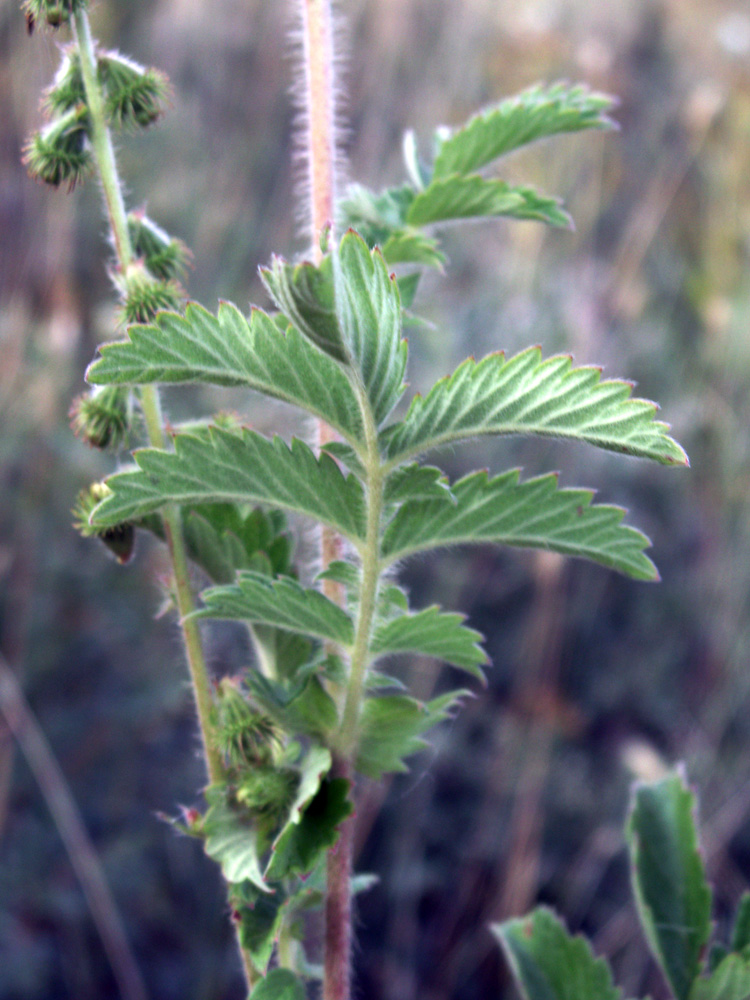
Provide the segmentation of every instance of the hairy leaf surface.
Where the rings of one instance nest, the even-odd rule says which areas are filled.
[[[415,229],[398,229],[393,232],[382,245],[383,256],[388,265],[393,265],[399,263],[412,263],[441,270],[445,262],[445,256],[439,249],[436,240]]]
[[[465,616],[457,613],[444,612],[436,605],[412,614],[402,614],[378,626],[375,631],[370,648],[374,656],[408,652],[417,653],[435,657],[467,671],[480,679],[485,678],[479,666],[488,662],[486,654],[479,644],[482,638],[480,633],[464,625]]]
[[[492,479],[484,471],[471,474],[452,485],[455,504],[437,501],[418,501],[405,503],[385,530],[382,549],[384,558],[393,561],[418,551],[462,543],[483,542],[550,550],[591,560],[639,579],[650,580],[658,577],[655,567],[643,551],[650,543],[642,533],[621,523],[625,512],[622,508],[605,505],[591,505],[592,491],[558,488],[557,475],[551,474],[520,482],[518,470],[512,470]]]
[[[175,437],[175,452],[166,452],[155,449],[142,449],[134,454],[139,469],[115,474],[106,481],[112,492],[94,511],[92,523],[104,527],[138,519],[170,502],[189,505],[212,502],[231,502],[268,504],[305,514],[333,527],[354,541],[364,536],[364,506],[361,486],[353,476],[344,477],[333,460],[325,454],[318,460],[308,446],[294,438],[290,447],[278,437],[270,440],[248,429],[239,433],[212,427],[209,434],[201,436],[180,434]]]
[[[353,641],[353,623],[345,611],[316,590],[303,588],[293,579],[286,577],[273,579],[251,571],[243,571],[238,574],[236,584],[209,588],[200,595],[205,605],[190,617],[220,619],[239,619],[269,625],[349,646]]]
[[[261,277],[269,293],[280,310],[299,331],[323,351],[339,362],[349,363],[349,353],[336,314],[332,258],[326,255],[319,268],[308,261],[293,265],[274,255],[270,268],[261,269]]]
[[[538,85],[485,110],[472,118],[463,126],[441,140],[434,164],[434,177],[442,177],[454,173],[465,174],[479,169],[501,156],[530,142],[556,134],[591,129],[604,129],[613,127],[614,123],[606,114],[613,104],[613,99],[606,95],[589,91],[585,86],[569,86],[563,83],[547,87]]]
[[[514,187],[501,180],[488,180],[476,174],[465,176],[454,174],[433,181],[426,189],[417,194],[409,209],[407,220],[412,225],[426,225],[463,218],[488,217],[502,217],[541,221],[557,227],[570,227],[571,217],[562,209],[557,199],[542,195],[529,187]]]
[[[507,361],[503,353],[491,354],[479,362],[467,358],[452,375],[439,380],[425,397],[415,396],[404,420],[385,428],[380,437],[384,456],[395,462],[457,440],[491,434],[531,434],[579,440],[612,451],[655,460],[665,464],[686,464],[687,458],[681,447],[668,434],[668,425],[654,419],[658,407],[648,401],[631,398],[632,385],[623,381],[602,381],[599,367],[573,367],[572,358],[564,355],[542,360],[541,350],[537,347],[525,350]]]
[[[324,420],[349,441],[362,441],[362,428],[359,404],[349,381],[339,365],[326,354],[321,352],[292,326],[285,333],[262,311],[253,308],[249,322],[231,303],[221,303],[216,317],[197,304],[189,304],[183,317],[174,313],[159,313],[151,325],[130,327],[129,339],[106,344],[100,348],[101,357],[88,368],[87,379],[94,384],[131,384],[199,382],[230,386],[243,386],[303,408]]]
[[[387,772],[404,772],[409,770],[403,760],[427,746],[421,736],[450,714],[451,710],[466,692],[454,691],[423,704],[406,695],[397,694],[367,697],[364,702],[360,722],[360,740],[356,765],[357,771],[366,776],[377,779]]]
[[[631,855],[633,886],[641,922],[650,946],[678,1000],[688,1000],[692,986],[701,969],[703,952],[709,939],[711,924],[711,891],[707,882],[695,825],[695,798],[676,773],[658,783],[637,787],[627,828],[627,835]]]
[[[376,421],[382,422],[403,392],[403,380],[407,357],[406,342],[401,339],[401,306],[397,282],[390,276],[380,250],[370,251],[362,237],[350,230],[342,239],[334,266],[336,311],[344,340],[363,381]]]
[[[524,1000],[621,1000],[621,991],[615,987],[610,969],[604,958],[595,958],[587,941],[581,935],[571,936],[556,916],[548,908],[538,908],[529,916],[493,925],[491,929],[498,939],[519,987]]]

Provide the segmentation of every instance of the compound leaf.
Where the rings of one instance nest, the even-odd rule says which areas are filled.
[[[438,269],[442,269],[445,262],[445,255],[440,251],[436,240],[415,229],[397,229],[391,234],[381,247],[383,256],[388,265],[393,265],[399,263],[410,263]]]
[[[252,571],[240,571],[235,584],[209,588],[200,595],[205,605],[190,617],[218,619],[241,619],[315,637],[348,646],[353,642],[353,623],[345,611],[315,589],[305,589],[294,579],[287,577],[271,578]]]
[[[421,737],[424,733],[449,715],[451,709],[466,692],[454,691],[426,703],[421,703],[407,695],[395,694],[369,697],[365,699],[360,720],[360,740],[356,765],[357,771],[368,777],[378,779],[386,772],[404,772],[408,770],[403,759],[423,749],[427,745]]]
[[[479,542],[544,549],[589,559],[638,579],[649,580],[659,578],[654,565],[643,551],[650,543],[642,533],[621,523],[625,512],[622,508],[605,505],[591,505],[592,491],[558,488],[557,475],[551,474],[520,482],[518,470],[512,470],[490,479],[485,471],[470,474],[451,486],[456,504],[437,501],[416,501],[403,504],[385,531],[382,547],[383,557],[391,562],[418,551],[462,543]]]
[[[694,816],[696,800],[679,775],[674,774],[654,784],[641,786],[636,789],[627,828],[627,835],[631,856],[633,885],[640,918],[648,942],[678,1000],[687,1000],[701,969],[702,958],[711,930],[711,895],[699,849]]]
[[[463,625],[466,616],[456,613],[444,612],[436,605],[412,614],[402,614],[376,627],[370,647],[371,653],[375,656],[409,652],[432,656],[465,670],[481,680],[484,676],[479,666],[488,662],[485,652],[478,644],[482,637],[480,633]]]
[[[518,985],[524,1000],[621,1000],[621,991],[614,986],[610,968],[603,958],[595,958],[587,941],[581,935],[571,936],[554,913],[546,908],[538,908],[529,916],[493,925],[491,929],[498,939]]]
[[[344,341],[361,376],[376,422],[382,422],[403,392],[403,379],[406,362],[406,342],[401,339],[401,307],[397,281],[390,275],[380,250],[369,251],[366,242],[351,229],[343,237],[334,265],[336,310]]]
[[[561,208],[558,200],[538,193],[533,188],[512,186],[501,180],[496,179],[488,180],[477,174],[466,176],[452,174],[446,177],[433,180],[430,185],[416,196],[409,209],[407,220],[412,225],[427,225],[462,218],[489,217],[506,217],[542,221],[554,226],[566,228],[571,225],[570,216]]]
[[[298,330],[314,344],[337,361],[348,364],[349,354],[336,313],[332,258],[326,255],[319,267],[306,261],[294,266],[277,256],[273,256],[270,268],[261,269],[261,277],[269,293],[280,310]]]
[[[339,825],[354,811],[349,796],[349,781],[338,779],[323,780],[314,796],[306,805],[297,823],[287,823],[275,842],[266,875],[269,879],[281,878],[293,873],[306,874],[312,870],[325,851],[337,842]]]
[[[183,317],[174,313],[159,313],[151,325],[130,327],[128,339],[102,345],[99,358],[88,368],[87,379],[94,384],[128,384],[200,382],[228,386],[244,386],[300,407],[323,419],[349,441],[360,442],[363,436],[359,405],[349,381],[339,365],[315,347],[292,326],[285,333],[262,311],[254,308],[248,321],[232,303],[221,303],[216,317],[199,305],[190,303]]]
[[[521,146],[555,134],[591,129],[605,129],[613,127],[614,123],[606,114],[613,104],[613,99],[606,95],[590,91],[584,86],[569,86],[563,82],[550,86],[538,85],[481,112],[472,118],[462,127],[440,139],[434,165],[434,177],[439,178],[455,173],[465,174],[479,169],[501,156]]]
[[[364,536],[363,490],[354,476],[344,477],[333,459],[323,454],[318,460],[307,445],[294,438],[290,447],[278,437],[271,440],[247,429],[238,433],[215,427],[203,435],[178,434],[175,438],[175,452],[167,452],[155,449],[142,449],[134,454],[139,469],[115,474],[106,482],[112,493],[93,512],[92,523],[104,527],[138,519],[168,503],[189,504],[219,502],[260,503],[295,511],[327,524],[354,540]]]
[[[439,468],[412,463],[400,466],[389,475],[386,481],[384,491],[384,503],[399,503],[407,500],[426,499],[438,499],[453,500],[449,484],[443,472]]]
[[[386,427],[380,437],[384,455],[394,462],[457,440],[489,434],[531,434],[579,440],[609,450],[668,464],[687,464],[687,458],[681,447],[668,435],[668,425],[654,419],[658,407],[645,400],[631,398],[632,384],[622,381],[602,381],[599,367],[574,367],[571,357],[563,355],[543,360],[539,347],[525,350],[507,361],[503,353],[491,354],[479,362],[467,358],[453,374],[438,381],[425,397],[415,396],[403,421]]]

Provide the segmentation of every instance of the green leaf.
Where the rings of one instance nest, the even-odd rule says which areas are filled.
[[[306,990],[301,980],[289,970],[285,968],[275,968],[267,976],[254,986],[248,1000],[306,1000]]]
[[[439,248],[436,240],[415,229],[400,229],[394,230],[382,246],[383,257],[389,266],[399,263],[411,263],[442,270],[446,258]]]
[[[416,196],[409,209],[408,222],[412,225],[425,225],[462,218],[506,216],[521,219],[542,221],[554,226],[565,228],[572,224],[568,214],[561,209],[557,199],[541,195],[530,187],[514,187],[501,180],[488,180],[475,173],[465,177],[454,174],[447,177],[433,180],[430,185]]]
[[[701,969],[702,958],[711,930],[711,895],[699,849],[694,816],[695,799],[679,775],[674,774],[657,783],[636,788],[627,828],[627,836],[631,855],[633,886],[641,922],[650,947],[661,966],[677,1000],[686,1000]]]
[[[323,739],[328,739],[338,726],[338,715],[335,703],[323,687],[317,676],[277,683],[270,681],[257,671],[250,671],[246,678],[246,683],[260,706],[287,731]]]
[[[750,960],[736,954],[730,954],[720,963],[711,976],[705,979],[699,978],[695,980],[689,995],[690,1000],[748,1000],[750,996]]]
[[[265,874],[267,879],[276,880],[292,872],[284,867],[285,860],[288,860],[293,852],[286,852],[285,847],[289,842],[292,832],[296,832],[305,811],[317,794],[325,777],[331,769],[331,755],[328,749],[313,745],[300,763],[300,780],[295,797],[290,807],[286,821],[278,832],[272,846],[272,853]],[[274,866],[274,852],[281,845],[282,853]],[[295,869],[302,872],[306,869]]]
[[[367,777],[378,779],[386,772],[404,772],[408,770],[402,759],[423,749],[426,745],[421,735],[448,716],[450,711],[467,692],[454,691],[424,704],[406,695],[397,694],[372,696],[365,699],[360,719],[360,739],[356,764],[357,771]]]
[[[400,466],[390,474],[386,480],[384,491],[384,503],[400,503],[408,500],[439,499],[454,501],[449,484],[441,468],[412,464]]]
[[[538,85],[483,111],[469,120],[464,126],[441,138],[434,164],[434,177],[442,177],[455,173],[466,174],[479,169],[501,156],[525,144],[556,134],[591,129],[607,129],[615,126],[605,113],[613,106],[613,99],[606,95],[590,91],[585,87],[560,83],[547,87]]]
[[[556,916],[548,908],[538,908],[529,916],[493,925],[491,929],[498,939],[517,982],[524,1000],[621,1000],[621,991],[615,987],[609,966],[603,958],[595,958],[588,942],[581,935],[571,936]]]
[[[216,317],[196,303],[188,305],[184,317],[170,312],[157,315],[152,325],[130,327],[129,339],[102,345],[99,357],[87,370],[87,379],[96,384],[128,384],[200,382],[228,386],[243,386],[303,408],[321,418],[348,440],[357,443],[363,436],[359,404],[349,381],[339,365],[315,347],[292,326],[285,333],[262,311],[254,308],[249,321],[230,303],[221,303]]]
[[[402,614],[376,627],[370,649],[374,656],[408,652],[417,653],[435,657],[462,669],[483,680],[484,676],[479,666],[488,662],[485,652],[478,644],[482,637],[480,633],[463,625],[464,615],[444,612],[436,605],[413,614]]]
[[[261,892],[249,882],[230,885],[230,904],[235,911],[235,918],[238,922],[238,934],[242,949],[248,953],[256,970],[264,975],[269,963],[288,900],[280,886],[275,886],[273,892]]]
[[[115,474],[106,481],[112,492],[93,512],[91,523],[103,527],[136,520],[171,502],[190,505],[214,502],[231,502],[267,504],[304,514],[333,527],[351,540],[360,540],[365,532],[362,488],[354,476],[344,477],[331,457],[324,455],[317,459],[309,447],[295,438],[290,447],[278,437],[270,440],[248,429],[239,433],[214,427],[205,435],[178,434],[174,439],[175,453],[146,448],[134,454],[139,469]]]
[[[741,952],[750,945],[750,892],[745,891],[740,899],[737,909],[732,933],[731,950],[738,953]]]
[[[203,829],[206,836],[204,847],[206,854],[220,864],[225,878],[229,882],[241,882],[247,879],[262,892],[270,891],[264,879],[259,857],[258,836],[249,819],[244,818],[229,806],[222,789],[221,797],[217,795],[204,816]]]
[[[528,349],[507,360],[503,353],[491,354],[478,363],[469,358],[452,375],[439,380],[426,397],[415,396],[404,420],[385,428],[380,437],[384,455],[394,462],[457,440],[492,434],[531,434],[579,440],[612,451],[672,464],[687,464],[687,458],[681,447],[667,435],[668,426],[654,419],[658,407],[649,401],[631,398],[632,385],[623,381],[602,381],[599,367],[574,367],[570,356],[556,356],[543,361],[539,347]]]
[[[377,423],[382,422],[400,397],[404,389],[403,380],[407,355],[407,344],[401,337],[401,308],[397,282],[390,276],[380,250],[369,251],[366,242],[355,232],[351,230],[343,236],[335,263],[336,310],[345,343],[362,379]]]
[[[642,533],[621,523],[625,512],[622,508],[606,505],[591,505],[592,491],[558,488],[557,475],[551,474],[520,482],[518,470],[512,470],[490,479],[485,471],[470,474],[451,486],[456,505],[439,501],[417,501],[404,504],[386,529],[382,546],[382,555],[389,563],[419,551],[463,543],[491,542],[504,545],[537,548],[589,559],[638,579],[649,580],[659,578],[656,569],[643,551],[650,543]]]
[[[336,312],[332,258],[326,255],[319,267],[306,261],[294,266],[277,256],[273,256],[270,268],[260,270],[260,274],[266,288],[278,307],[295,327],[314,344],[337,361],[344,363],[349,363],[348,346],[343,337]]]
[[[354,629],[349,615],[317,590],[304,588],[294,579],[288,577],[272,578],[250,571],[240,571],[236,584],[209,588],[200,594],[205,606],[195,612],[189,617],[219,619],[237,619],[264,624],[348,646],[352,645]]]
[[[377,245],[382,247],[393,234],[404,227],[407,211],[416,193],[410,185],[388,188],[377,194],[361,185],[353,184],[348,188],[346,196],[339,205],[343,222],[342,228],[354,228],[372,249]]]
[[[311,870],[326,851],[336,843],[340,824],[354,811],[349,796],[349,782],[344,779],[324,780],[296,824],[287,824],[275,843],[266,876],[273,879],[296,873],[305,874]]]

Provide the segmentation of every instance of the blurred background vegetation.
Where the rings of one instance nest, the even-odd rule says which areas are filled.
[[[548,901],[612,959],[627,995],[666,996],[634,922],[621,829],[632,779],[682,760],[701,796],[705,851],[723,919],[750,878],[750,15],[743,0],[629,0],[607,5],[574,0],[348,0],[347,145],[351,177],[377,187],[400,180],[400,134],[413,124],[424,142],[435,125],[458,123],[476,108],[539,80],[579,79],[620,96],[620,134],[570,136],[512,158],[509,176],[564,196],[577,224],[574,234],[504,222],[450,231],[448,274],[425,281],[417,306],[435,325],[410,331],[413,388],[422,389],[469,354],[539,343],[638,382],[638,394],[657,399],[693,461],[691,472],[672,471],[550,443],[485,442],[449,456],[452,473],[519,463],[529,472],[560,467],[565,485],[595,486],[651,535],[663,580],[657,587],[633,583],[593,566],[519,552],[455,551],[408,567],[407,581],[417,601],[466,610],[485,635],[493,664],[488,685],[402,779],[361,789],[358,866],[381,877],[357,908],[357,995],[365,1000],[486,1000],[514,995],[486,924]],[[19,163],[24,139],[40,122],[39,97],[58,65],[57,36],[41,31],[30,39],[16,2],[5,0],[0,11],[0,650],[12,666],[60,762],[105,870],[150,995],[165,1000],[238,1000],[242,993],[223,891],[212,863],[157,816],[198,803],[202,773],[176,625],[158,613],[165,564],[159,548],[141,539],[135,560],[123,569],[69,527],[77,490],[112,467],[74,439],[66,415],[97,342],[112,337],[114,309],[103,256],[104,225],[95,183],[67,195],[31,183]],[[94,5],[94,28],[101,40],[171,74],[174,109],[159,127],[121,143],[120,161],[131,199],[194,251],[189,293],[212,309],[218,297],[266,303],[256,270],[272,253],[300,251],[294,220],[288,4],[248,0],[133,0]],[[81,890],[38,786],[0,720],[0,999],[116,997],[114,981]],[[231,628],[208,634],[210,660],[218,676],[244,664]],[[167,395],[171,416],[226,405],[226,396],[209,389]],[[403,667],[424,695],[442,682],[435,663],[414,661]],[[261,429],[274,425],[279,411],[233,398]]]

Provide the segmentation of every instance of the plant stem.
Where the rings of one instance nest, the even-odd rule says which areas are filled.
[[[103,96],[97,76],[95,49],[87,16],[84,10],[77,8],[74,15],[74,33],[79,53],[91,125],[91,142],[98,169],[119,268],[124,273],[133,260],[125,206],[109,129],[106,121]],[[221,757],[211,742],[209,714],[211,703],[210,683],[197,623],[183,620],[195,607],[190,586],[187,560],[177,507],[171,505],[163,511],[164,527],[174,575],[178,606],[196,704],[199,724],[208,771],[212,783],[221,780],[224,771]],[[143,386],[141,392],[141,402],[150,445],[163,449],[165,440],[158,390],[155,386]]]
[[[321,238],[326,226],[331,226],[330,241],[334,239],[333,228],[336,187],[335,89],[333,80],[335,61],[330,0],[299,0],[302,20],[307,172],[311,207],[310,216],[313,262],[319,265],[323,257]],[[327,886],[326,890],[323,1000],[349,1000],[351,985],[351,880],[354,819],[352,815],[342,825],[338,841],[327,854]],[[341,736],[351,744],[349,753],[334,752],[331,774],[353,781],[352,742],[346,735],[352,726],[343,731],[344,719],[357,719],[359,706],[350,705],[353,694],[351,680],[345,696]],[[323,568],[342,556],[341,537],[324,527],[321,540],[321,563]],[[325,581],[323,588],[327,597],[339,604],[343,603],[342,588],[332,581]],[[336,436],[322,420],[318,426],[318,442],[321,447]],[[369,640],[369,623],[365,631]]]
[[[319,264],[323,255],[320,245],[321,236],[326,226],[333,225],[336,190],[336,156],[334,60],[331,0],[299,0],[301,8],[303,43],[303,60],[305,79],[305,121],[307,132],[305,147],[311,204],[312,250],[314,263]]]
[[[97,164],[119,269],[125,273],[133,258],[126,211],[111,138],[106,118],[102,91],[98,80],[95,50],[87,14],[78,7],[74,13],[73,32],[80,57],[91,127],[91,142]],[[198,625],[193,619],[185,620],[195,608],[178,506],[170,504],[162,512],[166,541],[173,572],[178,610],[194,697],[205,762],[211,783],[221,782],[225,776],[223,760],[211,737],[210,715],[212,703],[211,688]],[[154,385],[141,386],[141,404],[149,441],[153,447],[165,448],[166,440],[158,390]],[[249,956],[237,941],[248,989],[259,979]]]

